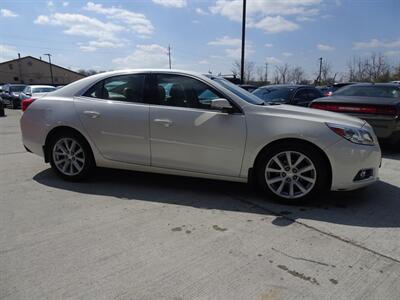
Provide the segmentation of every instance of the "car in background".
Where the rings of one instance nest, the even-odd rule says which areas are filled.
[[[29,85],[24,88],[24,90],[20,93],[19,98],[20,102],[19,105],[20,105],[22,100],[26,99],[31,98],[35,99],[44,95],[57,89],[53,86],[47,85]]]
[[[335,92],[341,88],[350,85],[355,84],[355,82],[345,82],[343,83],[336,83],[332,85],[328,86],[319,86],[315,87],[320,90],[323,94],[326,97],[330,96]]]
[[[310,105],[311,108],[319,109],[343,113],[361,118],[367,121],[373,127],[378,138],[385,142],[400,146],[400,85],[391,83],[363,83],[350,85],[339,90],[331,96],[314,100]]]
[[[390,83],[400,84],[400,80],[395,80],[397,81],[391,81]]]
[[[270,195],[282,201],[293,203],[317,196],[328,190],[347,190],[360,188],[377,181],[381,156],[379,145],[371,127],[360,119],[333,113],[288,105],[268,105],[254,95],[220,77],[208,76],[186,71],[153,69],[149,70],[126,70],[101,73],[74,82],[65,87],[37,99],[22,107],[24,111],[20,121],[23,143],[27,150],[43,157],[45,162],[49,162],[57,175],[66,180],[82,180],[97,166],[243,182],[254,179]]]
[[[259,87],[254,85],[248,84],[241,84],[238,86],[244,89],[249,92],[252,92],[258,88]]]
[[[5,105],[4,101],[0,96],[0,117],[5,116]]]
[[[287,104],[299,106],[308,106],[311,101],[317,98],[323,97],[323,94],[319,90],[312,86],[304,85],[267,85],[259,88],[252,92],[256,96],[258,97],[266,103],[281,104]]]
[[[6,105],[11,105],[12,109],[16,109],[18,108],[20,103],[19,96],[26,86],[25,84],[6,84],[4,85],[3,86],[3,92],[1,93],[1,97],[4,101]]]

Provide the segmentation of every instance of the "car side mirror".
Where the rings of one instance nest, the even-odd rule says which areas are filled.
[[[231,104],[230,104],[228,100],[222,98],[218,98],[218,99],[211,100],[211,108],[222,111],[223,112],[227,112],[227,113],[231,112],[233,108]]]

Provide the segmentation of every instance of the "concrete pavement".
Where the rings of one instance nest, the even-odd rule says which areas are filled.
[[[253,192],[244,184],[112,170],[99,170],[90,181],[83,183],[69,183],[58,179],[40,158],[26,152],[21,144],[18,120],[21,112],[6,110],[8,116],[0,119],[0,299],[400,299],[400,154],[386,150],[381,171],[381,182],[365,190],[348,193],[334,193],[312,205],[299,207],[278,205]]]

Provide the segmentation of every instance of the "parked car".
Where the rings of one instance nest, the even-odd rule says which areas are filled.
[[[324,96],[319,90],[312,86],[302,85],[269,85],[267,86],[263,86],[252,92],[255,95],[265,102],[269,103],[288,104],[300,106],[308,106],[311,101],[315,99]]]
[[[0,96],[0,117],[5,116],[5,105],[4,101]]]
[[[19,98],[20,102],[19,104],[20,106],[21,101],[25,99],[31,98],[35,99],[44,95],[57,89],[53,86],[45,85],[29,85],[24,88],[24,90],[20,93]]]
[[[239,86],[249,92],[252,92],[258,88],[258,86],[247,84],[240,84]]]
[[[4,85],[3,86],[3,92],[1,93],[1,97],[7,105],[12,105],[10,106],[14,109],[18,108],[20,104],[19,97],[19,96],[22,91],[27,86],[23,84],[6,84]]]
[[[390,83],[400,84],[400,80],[395,80],[397,81],[391,81]]]
[[[167,70],[128,70],[102,73],[85,78],[35,100],[27,99],[22,104],[24,112],[20,121],[24,146],[31,152],[44,157],[45,162],[49,162],[57,175],[66,180],[81,180],[88,176],[95,166],[134,170],[244,182],[254,179],[269,195],[291,203],[313,197],[327,190],[350,190],[366,186],[377,180],[381,156],[380,148],[372,129],[365,121],[349,116],[288,105],[268,105],[257,97],[220,77],[206,76],[190,72]]]
[[[361,84],[354,84],[341,89],[336,92],[330,97],[323,98],[314,100],[310,106],[314,108],[349,114],[363,119],[372,125],[378,138],[385,142],[396,144],[400,146],[400,86],[396,84],[379,84],[363,83]]]

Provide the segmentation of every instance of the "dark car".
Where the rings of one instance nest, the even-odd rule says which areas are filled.
[[[320,86],[316,88],[318,89],[322,92],[325,97],[330,96],[335,92],[341,88],[342,88],[349,85],[355,84],[355,82],[345,82],[341,83],[334,83],[333,85],[327,86]]]
[[[21,84],[6,84],[2,86],[3,91],[0,96],[2,98],[6,105],[11,105],[12,109],[16,109],[21,106],[20,105],[20,101],[19,96],[26,86],[27,85]]]
[[[363,83],[350,85],[339,90],[329,97],[314,100],[309,107],[320,109],[349,114],[366,120],[373,127],[378,138],[382,141],[400,145],[400,86],[396,84],[381,83],[379,84]]]
[[[258,88],[259,87],[254,85],[248,84],[241,84],[238,86],[244,89],[249,92],[252,92]]]
[[[317,98],[323,97],[323,94],[319,90],[312,86],[302,85],[267,85],[259,88],[252,93],[265,102],[269,103],[273,103],[288,104],[300,106],[308,106],[311,101]]]

